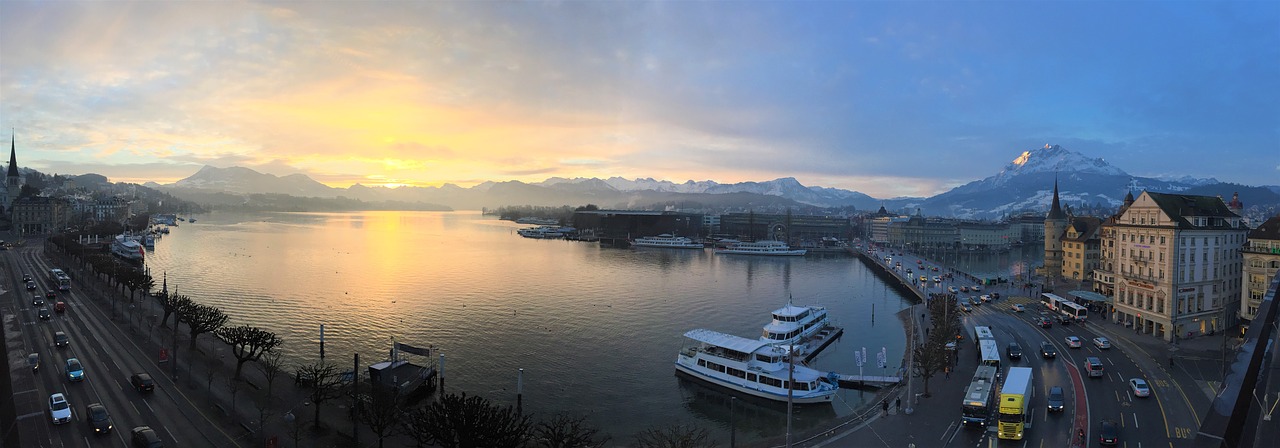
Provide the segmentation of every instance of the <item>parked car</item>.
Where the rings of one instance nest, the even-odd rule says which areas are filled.
[[[1111,348],[1111,344],[1109,340],[1105,337],[1097,337],[1092,340],[1095,346],[1100,349],[1107,349]]]
[[[107,434],[113,430],[113,422],[105,406],[99,403],[93,403],[85,407],[85,412],[89,425],[93,430],[95,435]]]
[[[155,383],[148,373],[135,373],[130,376],[130,384],[140,393],[153,392]]]
[[[1063,388],[1059,386],[1052,386],[1048,394],[1047,401],[1047,408],[1049,412],[1062,412],[1064,409],[1065,401]]]
[[[1026,307],[1022,304],[1014,304],[1010,307],[1012,311],[1019,312],[1024,312]]]
[[[51,420],[53,424],[61,424],[70,422],[72,417],[71,413],[70,406],[65,397],[62,393],[55,393],[50,396],[49,403],[49,412]]]
[[[1076,336],[1067,336],[1064,340],[1069,348],[1082,348],[1082,340]]]
[[[1116,445],[1118,442],[1118,425],[1113,421],[1109,419],[1103,419],[1100,423],[1099,442],[1103,445]]]
[[[1056,358],[1057,354],[1056,348],[1052,344],[1047,341],[1041,343],[1040,348],[1041,353],[1043,358],[1049,359],[1050,358]]]
[[[1007,356],[1011,359],[1021,359],[1023,353],[1021,348],[1019,344],[1015,342],[1011,342],[1007,344]]]
[[[163,444],[157,433],[148,426],[134,427],[131,431],[131,437],[133,446],[137,448],[162,448]]]
[[[56,331],[54,335],[54,341],[56,347],[63,347],[69,345],[69,338],[65,332],[61,331]]]
[[[1138,378],[1131,378],[1129,381],[1129,385],[1132,392],[1135,397],[1149,397],[1151,392],[1147,383],[1144,379]]]
[[[82,365],[78,358],[70,358],[66,360],[65,374],[68,381],[73,381],[78,382],[84,380],[85,373]]]

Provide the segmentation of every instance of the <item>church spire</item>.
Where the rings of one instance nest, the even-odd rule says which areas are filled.
[[[1058,183],[1056,177],[1055,179],[1054,189],[1051,207],[1047,217],[1049,219],[1066,219],[1067,217],[1060,205]]]
[[[20,177],[16,160],[16,132],[15,132],[11,141],[11,155],[8,168],[8,176],[12,178]]]

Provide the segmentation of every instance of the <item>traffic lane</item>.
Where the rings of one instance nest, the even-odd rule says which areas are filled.
[[[1047,335],[1018,315],[991,310],[973,318],[973,324],[990,326],[1001,348],[1001,356],[1006,360],[1004,372],[1010,367],[1029,367],[1034,369],[1033,395],[1028,406],[1028,417],[1031,425],[1027,430],[1027,438],[1021,442],[1028,446],[1053,447],[1069,445],[1072,434],[1073,424],[1072,419],[1076,411],[1075,406],[1068,404],[1063,412],[1049,413],[1047,399],[1049,387],[1062,386],[1070,398],[1073,394],[1069,392],[1073,390],[1066,368],[1056,358],[1046,359],[1040,356],[1039,343],[1048,340]],[[1007,345],[1010,341],[1019,343],[1023,350],[1023,356],[1016,360],[1008,357]],[[1007,444],[1015,441],[1001,441]]]
[[[1080,372],[1085,378],[1085,386],[1089,402],[1091,434],[1097,439],[1102,420],[1109,419],[1116,423],[1120,442],[1127,444],[1170,444],[1169,430],[1157,401],[1146,397],[1133,397],[1127,380],[1133,377],[1136,367],[1115,361],[1127,359],[1113,349],[1093,354],[1104,364],[1104,374],[1100,377],[1089,377],[1084,365],[1080,366]]]

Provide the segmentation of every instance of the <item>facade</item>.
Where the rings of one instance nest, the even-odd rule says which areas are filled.
[[[1069,224],[1069,218],[1060,206],[1058,185],[1055,181],[1051,207],[1044,221],[1044,265],[1043,274],[1046,278],[1059,277],[1062,271],[1064,260],[1064,254],[1062,248],[1062,238]]]
[[[889,227],[889,245],[906,246],[917,248],[951,248],[956,246],[958,242],[958,231],[953,221],[937,218],[924,218],[918,209],[917,213],[904,221],[891,221]]]
[[[1240,308],[1243,258],[1242,253],[1248,231],[1240,217],[1229,210],[1221,198],[1145,192],[1120,212],[1105,228],[1102,239],[1102,266],[1094,278],[1112,276],[1114,312],[1109,316],[1112,320],[1134,328],[1138,332],[1163,338],[1168,341],[1223,331],[1236,324]]]
[[[53,233],[67,226],[70,209],[65,201],[48,197],[39,196],[35,197],[26,197],[14,201],[11,206],[11,220],[14,231],[23,235]]]
[[[1025,214],[1012,217],[1008,220],[1010,226],[1016,229],[1019,235],[1019,242],[1027,244],[1042,242],[1045,236],[1044,218],[1038,214]]]
[[[1009,248],[1016,242],[1020,240],[1021,232],[1019,228],[1006,223],[997,224],[981,223],[960,223],[956,225],[958,242],[961,248],[975,250],[1005,250]]]
[[[1280,214],[1269,219],[1248,234],[1248,244],[1243,249],[1243,286],[1240,308],[1240,316],[1244,326],[1242,333],[1247,328],[1247,324],[1256,318],[1259,306],[1270,285],[1280,269]]]
[[[1093,271],[1097,269],[1100,261],[1100,248],[1101,240],[1099,233],[1102,223],[1101,218],[1087,217],[1073,217],[1061,239],[1062,258],[1062,266],[1059,276],[1079,281],[1093,278]]]
[[[819,242],[826,238],[836,238],[843,241],[851,241],[853,234],[853,226],[850,218],[842,216],[830,216],[746,213],[731,213],[720,216],[721,233],[733,235],[745,241],[752,241],[769,239],[784,241],[794,245],[803,244],[807,242]]]
[[[715,234],[720,232],[720,215],[709,214],[702,216],[702,230],[708,234]]]
[[[665,234],[693,237],[704,234],[702,226],[703,219],[701,215],[669,211],[602,210],[576,211],[573,216],[573,227],[592,230],[599,236],[609,238],[627,238]]]
[[[1115,272],[1116,258],[1115,254],[1116,228],[1120,217],[1135,201],[1130,191],[1126,196],[1122,205],[1116,214],[1104,220],[1099,229],[1100,249],[1100,257],[1098,265],[1093,272],[1093,291],[1109,297],[1114,296],[1115,288]]]

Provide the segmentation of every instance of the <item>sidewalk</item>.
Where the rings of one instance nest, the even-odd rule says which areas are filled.
[[[71,257],[46,248],[45,255],[68,269],[73,276],[73,287],[82,300],[81,306],[96,306],[117,325],[129,330],[117,336],[131,338],[146,351],[150,363],[147,370],[155,374],[161,373],[173,381],[184,395],[218,426],[235,438],[235,447],[264,447],[268,437],[277,437],[279,447],[357,447],[352,438],[353,425],[348,412],[350,402],[349,393],[321,404],[319,431],[312,427],[315,409],[309,401],[308,392],[295,384],[293,373],[297,366],[287,363],[275,379],[268,413],[260,423],[267,398],[267,382],[256,362],[246,363],[242,370],[242,382],[229,382],[236,366],[236,359],[230,355],[230,348],[210,333],[197,336],[197,350],[189,350],[190,339],[186,327],[181,325],[177,332],[176,374],[172,362],[159,363],[156,356],[161,349],[172,350],[175,335],[171,316],[166,327],[159,326],[158,321],[164,312],[139,292],[131,305],[128,297],[85,270]],[[376,440],[368,429],[360,426],[360,446],[376,445]],[[332,358],[340,371],[348,370],[353,360]],[[183,441],[191,446],[220,446],[208,441]],[[389,439],[393,446],[402,446],[398,439]],[[291,423],[286,417],[290,412],[293,418]]]

